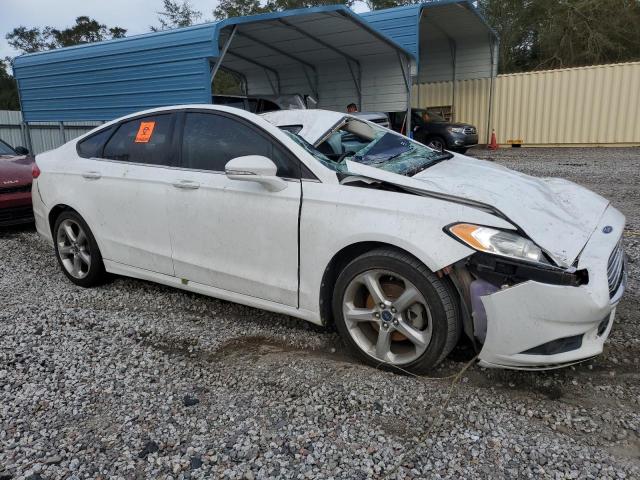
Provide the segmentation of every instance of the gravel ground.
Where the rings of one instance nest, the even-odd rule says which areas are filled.
[[[31,228],[0,230],[0,479],[176,478],[640,478],[640,326],[640,274],[637,263],[640,256],[640,149],[507,149],[490,154],[485,151],[470,152],[525,172],[543,176],[564,176],[603,194],[628,216],[626,248],[630,258],[630,286],[604,354],[591,362],[558,371],[538,373],[486,370],[472,364],[453,384],[453,377],[468,363],[469,353],[457,349],[429,379],[398,375],[366,367],[348,357],[336,334],[289,318],[136,280],[117,278],[101,288],[87,290],[73,286],[60,272],[50,248],[41,243]]]

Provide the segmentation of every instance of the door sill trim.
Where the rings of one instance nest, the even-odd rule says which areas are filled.
[[[181,278],[163,274],[131,266],[105,259],[103,259],[106,271],[113,274],[131,277],[139,279],[153,282],[212,297],[248,306],[298,318],[320,325],[322,324],[319,313],[293,307],[247,295],[241,294],[218,288],[190,281],[183,283]]]

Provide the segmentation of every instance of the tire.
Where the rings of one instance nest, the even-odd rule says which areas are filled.
[[[102,284],[106,278],[106,274],[102,257],[94,237],[88,226],[79,214],[73,211],[64,211],[59,215],[54,224],[53,235],[56,257],[63,272],[72,283],[85,288],[96,286]]]
[[[385,248],[366,253],[350,262],[338,276],[333,294],[332,306],[336,327],[349,350],[368,364],[390,370],[404,370],[416,374],[424,374],[439,364],[452,350],[459,339],[462,327],[459,313],[458,300],[452,287],[444,280],[440,279],[415,258],[405,253]],[[384,303],[376,303],[376,294]]]
[[[446,142],[442,137],[438,136],[430,136],[425,140],[424,144],[429,147],[433,149],[441,152],[445,150],[447,147]]]

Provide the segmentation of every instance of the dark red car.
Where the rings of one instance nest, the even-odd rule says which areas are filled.
[[[35,164],[34,159],[24,147],[13,148],[0,139],[0,226],[7,226],[33,222],[33,213],[31,196],[32,176],[32,169]]]

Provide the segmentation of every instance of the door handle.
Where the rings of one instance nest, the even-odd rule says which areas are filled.
[[[197,189],[201,186],[198,182],[186,180],[181,180],[172,184],[174,185],[173,186],[180,189]]]
[[[96,171],[88,171],[82,173],[83,178],[88,179],[93,179],[93,180],[102,178],[101,177],[101,173]]]

